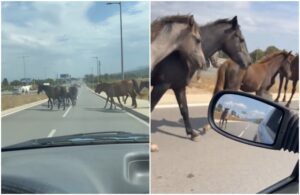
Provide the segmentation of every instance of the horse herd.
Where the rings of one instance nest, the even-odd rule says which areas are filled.
[[[202,26],[199,26],[192,15],[177,15],[173,16],[167,16],[154,20],[151,26],[151,84],[153,88],[151,92],[151,111],[153,110],[160,99],[167,90],[171,89],[174,91],[185,126],[187,135],[193,140],[199,135],[192,127],[190,123],[186,97],[186,87],[194,76],[199,74],[200,71],[206,70],[209,65],[208,61],[212,55],[218,51],[223,51],[230,59],[224,62],[219,68],[214,94],[221,90],[241,90],[247,92],[254,92],[260,96],[264,96],[275,82],[275,78],[279,73],[280,77],[280,83],[279,94],[280,94],[283,78],[287,79],[285,87],[286,88],[288,80],[293,80],[293,87],[292,94],[294,94],[296,85],[298,80],[298,55],[294,56],[291,52],[281,51],[272,54],[253,64],[252,60],[247,49],[247,45],[236,16],[231,19],[220,19]],[[292,96],[286,105],[289,106]],[[275,99],[278,101],[280,95]]]
[[[106,102],[104,108],[106,108],[108,102],[110,99],[110,109],[112,109],[113,104],[115,109],[116,108],[116,104],[114,100],[114,97],[116,97],[121,107],[122,108],[124,107],[123,106],[120,100],[120,97],[122,97],[125,104],[128,97],[129,96],[131,97],[132,101],[132,105],[135,109],[137,107],[137,103],[136,98],[137,95],[140,95],[140,91],[144,88],[148,88],[149,90],[149,82],[147,81],[141,81],[140,86],[139,86],[137,81],[134,79],[130,79],[132,80],[124,80],[116,82],[111,83],[101,82],[95,86],[95,93],[101,93],[103,90],[106,94]]]
[[[74,107],[76,104],[77,97],[78,93],[78,89],[76,85],[73,85],[67,88],[68,87],[62,86],[51,86],[40,84],[39,83],[37,92],[38,94],[41,93],[43,91],[45,92],[48,98],[48,109],[49,107],[51,111],[53,108],[54,103],[56,102],[59,110],[62,103],[63,109],[64,111],[67,103],[69,105],[71,102]]]

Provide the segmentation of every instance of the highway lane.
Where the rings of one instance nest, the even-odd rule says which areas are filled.
[[[47,107],[47,103],[30,108],[2,118],[2,147],[32,139],[49,137],[82,133],[110,131],[126,131],[136,133],[143,133],[147,134],[149,131],[149,127],[146,123],[131,116],[126,112],[120,109],[112,110],[104,109],[105,101],[90,91],[83,85],[78,92],[78,96],[77,105],[75,106],[66,107],[66,110],[58,110],[56,105],[51,112]]]
[[[249,140],[254,140],[254,138],[258,131],[258,124],[252,122],[242,121],[232,121],[228,120],[226,127],[226,128],[223,127],[222,129],[230,134]]]
[[[198,142],[191,142],[186,136],[183,122],[178,107],[173,108],[167,108],[157,109],[152,112],[152,129],[151,142],[159,145],[159,151],[152,153],[151,160],[151,185],[152,193],[255,193],[289,175],[293,169],[298,159],[298,154],[280,151],[275,151],[251,146],[234,141],[224,137],[211,129],[201,136]],[[189,107],[191,121],[194,128],[198,129],[207,123],[207,106]],[[292,105],[298,108],[298,100]]]

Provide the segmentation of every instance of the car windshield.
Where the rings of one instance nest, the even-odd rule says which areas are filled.
[[[2,2],[2,108],[2,147],[23,143],[30,140],[35,140],[27,143],[42,143],[46,140],[53,140],[57,137],[74,135],[74,137],[65,137],[68,141],[58,140],[67,145],[84,140],[93,140],[93,143],[104,140],[103,134],[106,141],[110,139],[117,143],[130,138],[137,141],[146,140],[136,136],[148,135],[149,123],[149,45],[149,2],[87,2]],[[119,132],[108,135],[109,132]],[[83,139],[84,134],[89,136]]]

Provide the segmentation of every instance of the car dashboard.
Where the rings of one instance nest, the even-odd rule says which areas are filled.
[[[135,143],[133,144],[118,144],[73,146],[57,147],[2,152],[2,193],[128,193],[149,193],[149,143]]]

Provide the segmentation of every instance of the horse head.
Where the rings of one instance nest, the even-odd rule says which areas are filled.
[[[102,83],[98,84],[97,84],[95,88],[95,93],[100,93],[104,90],[103,89]]]
[[[177,15],[175,16],[168,16],[154,21],[151,25],[151,70],[153,70],[158,63],[175,50],[180,52],[179,53],[183,56],[191,63],[196,65],[200,68],[206,63],[205,58],[202,49],[201,42],[200,29],[194,19],[193,15]]]
[[[290,66],[292,61],[295,57],[292,53],[292,51],[286,52],[287,51],[283,51],[282,53],[284,56],[283,63],[281,65],[280,71],[288,78],[290,77],[292,73],[291,70],[291,66]]]
[[[236,16],[231,20],[227,23],[231,26],[226,30],[224,32],[226,37],[225,40],[226,40],[223,45],[223,49],[226,54],[234,61],[238,64],[239,64],[241,68],[247,68],[252,62],[251,56],[249,54],[246,43],[245,39],[239,26],[237,16]]]
[[[41,91],[42,93],[43,87],[43,85],[42,84],[38,84],[38,89],[37,93],[38,95]]]

